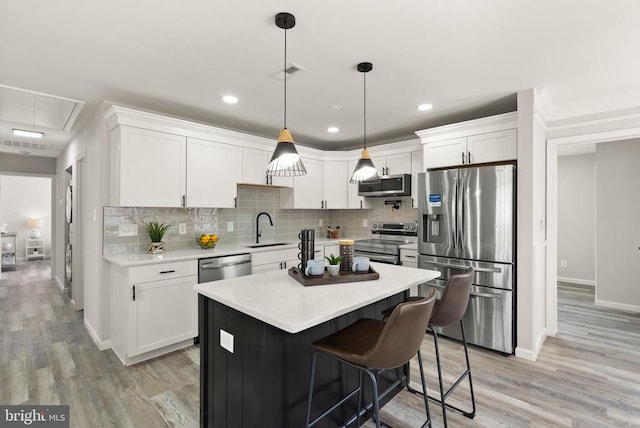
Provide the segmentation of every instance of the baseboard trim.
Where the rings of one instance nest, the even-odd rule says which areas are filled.
[[[598,306],[614,309],[626,311],[636,313],[640,313],[640,306],[607,301],[595,299],[595,305]]]
[[[85,319],[84,320],[84,325],[88,332],[90,336],[100,351],[103,351],[111,348],[111,341],[109,340],[102,341],[96,333],[89,322]]]
[[[545,327],[542,331],[536,342],[535,349],[531,350],[532,349],[527,349],[520,347],[516,347],[515,354],[516,357],[524,359],[531,361],[536,361],[538,356],[547,337],[547,328]]]
[[[57,275],[56,277],[55,275],[55,282],[57,287],[61,293],[63,293],[65,292],[65,288],[64,284]]]
[[[583,285],[595,287],[596,283],[595,281],[591,280],[587,280],[575,278],[565,277],[557,277],[557,281],[559,282],[563,282],[581,285]]]

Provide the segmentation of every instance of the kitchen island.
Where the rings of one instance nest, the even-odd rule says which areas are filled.
[[[438,277],[440,272],[383,264],[371,263],[380,276],[378,280],[304,287],[283,270],[196,285],[195,289],[199,294],[199,324],[201,345],[201,426],[230,427],[304,427],[311,358],[311,343],[344,327],[360,318],[380,318],[380,310],[406,299],[410,287]],[[357,370],[343,369],[334,361],[319,359],[313,411],[315,415],[358,382]],[[404,368],[384,372],[379,387],[384,388],[406,374]],[[330,426],[339,426],[349,412],[356,409],[353,401],[337,412]]]

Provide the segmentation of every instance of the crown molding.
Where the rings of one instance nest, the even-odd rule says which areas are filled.
[[[421,138],[423,144],[448,139],[464,137],[479,134],[517,128],[518,112],[511,112],[498,115],[456,123],[414,132]]]

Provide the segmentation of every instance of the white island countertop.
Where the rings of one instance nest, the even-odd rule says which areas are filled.
[[[440,272],[379,263],[370,263],[380,276],[378,280],[309,286],[304,286],[288,275],[288,270],[281,270],[224,280],[199,284],[194,287],[197,292],[209,298],[245,314],[290,333],[297,333],[406,290],[415,285],[440,277]]]

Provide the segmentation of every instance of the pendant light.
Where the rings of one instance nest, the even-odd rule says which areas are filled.
[[[295,16],[289,13],[284,12],[276,14],[275,22],[278,27],[284,30],[284,65],[283,69],[284,77],[284,125],[282,130],[280,131],[276,147],[270,162],[267,166],[266,174],[269,176],[294,176],[305,175],[307,172],[295,147],[292,136],[286,125],[286,100],[287,56],[287,47],[286,38],[287,30],[295,27]]]
[[[357,65],[357,70],[363,74],[364,78],[364,129],[363,150],[360,158],[350,179],[350,183],[375,183],[380,181],[380,177],[372,161],[366,145],[366,73],[370,72],[373,67],[371,62],[362,62]]]

